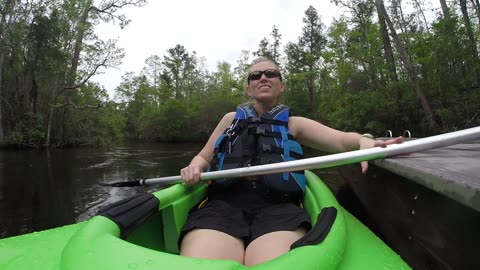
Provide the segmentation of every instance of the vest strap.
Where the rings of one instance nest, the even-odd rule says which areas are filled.
[[[284,149],[278,147],[270,144],[262,144],[261,147],[263,152],[271,152],[280,154],[284,154]],[[302,159],[303,157],[303,155],[293,151],[289,151],[290,158],[291,157],[297,159]]]
[[[262,136],[274,138],[279,138],[279,139],[283,138],[282,134],[279,132],[273,132],[257,126],[255,127],[250,127],[248,130],[248,134],[260,135]],[[293,140],[294,138],[291,134],[287,134],[288,139]]]
[[[290,110],[287,106],[279,104],[261,116],[256,113],[252,105],[246,103],[238,106],[234,119],[231,124],[217,141],[213,156],[211,162],[210,170],[214,171],[218,170],[274,163],[304,158],[302,149],[299,143],[290,132],[288,128],[289,118],[291,114]],[[305,177],[302,172],[284,172],[286,173],[266,175],[262,177],[262,181],[271,188],[272,194],[291,194],[286,197],[295,196],[301,197],[304,193],[306,189]],[[230,188],[230,186],[239,179],[231,179],[228,181],[215,181],[209,188],[216,189],[221,187]]]
[[[248,120],[249,125],[262,124],[269,124],[281,126],[287,126],[288,128],[288,122],[283,121],[274,119],[268,119],[263,117],[257,118],[259,117],[249,117]]]

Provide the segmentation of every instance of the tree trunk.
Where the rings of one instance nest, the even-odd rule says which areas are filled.
[[[29,107],[29,111],[34,115],[38,114],[37,113],[37,109],[38,91],[38,86],[36,77],[35,72],[33,69],[31,72],[31,84],[32,82],[31,89],[29,95],[29,104],[28,102]]]
[[[428,122],[431,130],[439,128],[439,126],[434,117],[429,103],[422,89],[419,84],[417,71],[405,47],[402,43],[396,32],[395,28],[386,11],[383,2],[383,0],[379,0],[379,2],[382,2],[380,6],[385,17],[385,20],[388,26],[396,48],[398,53],[401,60],[404,64],[408,74],[408,76],[413,87],[415,89],[416,95],[420,102],[425,115]]]
[[[388,32],[387,26],[385,22],[385,14],[381,11],[385,10],[383,5],[383,1],[376,0],[377,13],[379,20],[380,31],[383,44],[384,55],[389,73],[390,80],[396,82],[398,81],[396,66],[392,48]]]
[[[466,4],[466,0],[460,0],[459,3],[463,18],[465,24],[466,32],[469,42],[468,46],[471,52],[472,57],[473,61],[472,68],[473,66],[475,78],[474,79],[475,86],[477,86],[478,88],[480,76],[480,72],[478,69],[478,64],[480,61],[478,54],[478,51],[476,46],[476,42],[474,34],[470,20]]]
[[[313,114],[314,112],[314,106],[315,90],[314,69],[314,65],[310,63],[308,66],[308,71],[309,69],[307,80],[307,88],[309,96],[309,102],[307,110],[308,113]]]
[[[2,75],[4,59],[4,52],[3,48],[0,48],[0,141],[2,141],[4,137],[3,123],[2,110],[2,105],[3,101],[1,97],[2,97]],[[0,29],[2,29],[1,27]]]
[[[477,17],[479,21],[480,24],[480,1],[478,0],[470,0],[476,12]]]
[[[439,0],[441,5],[442,11],[445,18],[449,17],[450,15],[449,9],[446,3],[446,0]]]
[[[7,36],[11,30],[9,30],[13,17],[13,12],[15,7],[16,1],[14,0],[7,0],[4,7],[3,12],[3,20],[0,21],[0,142],[4,137],[2,108],[3,101],[1,97],[2,97],[2,91],[3,79],[2,75],[3,73],[4,61],[7,48],[10,40]]]
[[[387,27],[385,20],[385,15],[383,12],[385,9],[383,1],[376,0],[376,4],[377,14],[379,22],[379,28],[383,45],[384,53],[384,57],[387,65],[388,73],[388,77],[391,82],[398,82],[398,79],[396,65],[392,47]],[[394,96],[393,110],[401,114],[403,110],[401,105],[402,95],[401,90],[397,87],[393,87],[392,91]],[[397,119],[392,123],[394,130],[395,128],[405,130],[400,127],[404,126],[404,125],[401,119]]]
[[[77,72],[80,59],[80,54],[83,48],[83,41],[87,27],[88,22],[87,22],[89,13],[92,7],[92,0],[87,0],[83,9],[83,10],[76,27],[76,37],[75,42],[74,49],[71,61],[71,65],[66,79],[65,86],[66,88],[70,88],[70,90],[65,91],[64,94],[67,98],[67,103],[74,95],[73,91],[76,86]],[[66,107],[63,107],[62,112],[61,124],[59,126],[59,134],[57,134],[58,143],[63,144],[65,138],[64,133],[66,125],[67,118],[69,120],[70,108]],[[55,108],[51,113],[52,117],[55,112]],[[50,121],[50,115],[49,118]]]
[[[309,97],[309,105],[308,112],[312,114],[314,113],[314,108],[315,88],[315,84],[313,76],[313,72],[311,72],[308,80],[309,81],[308,85]]]
[[[392,0],[392,5],[395,1],[395,4],[392,9],[394,14],[393,19],[394,17],[394,21],[397,20],[397,22],[398,26],[401,31],[402,34],[400,38],[402,38],[404,43],[408,45],[410,31],[407,29],[408,21],[405,17],[402,7],[401,2],[403,1],[399,0]],[[385,4],[381,5],[384,7],[385,13],[386,18],[388,15],[385,8]],[[389,20],[392,21],[390,18],[389,16]],[[383,0],[381,0],[382,2],[383,4]]]
[[[83,11],[79,21],[77,25],[77,30],[74,51],[72,58],[71,65],[67,78],[66,87],[73,87],[75,84],[76,75],[78,67],[81,52],[83,44],[83,40],[86,28],[88,16],[90,10],[92,6],[92,0],[88,0],[86,4]]]
[[[51,104],[50,107],[48,118],[47,127],[46,132],[44,148],[48,148],[50,147],[50,143],[51,131],[53,123],[53,118],[55,110],[54,104]]]
[[[415,5],[417,6],[419,11],[418,12],[422,15],[424,22],[427,32],[430,32],[429,26],[424,12],[421,5],[418,0],[414,0]]]
[[[61,75],[57,75],[55,79],[51,102],[49,105],[49,109],[47,127],[45,133],[45,141],[44,145],[45,149],[50,147],[51,135],[52,125],[53,127],[54,116],[56,109],[56,104],[58,95],[57,95],[59,87],[59,83]]]

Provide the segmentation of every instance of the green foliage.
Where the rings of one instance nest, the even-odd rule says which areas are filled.
[[[7,111],[3,105],[0,111],[2,122],[0,133],[0,139],[5,135],[4,143],[37,148],[41,147],[109,144],[116,140],[122,132],[115,126],[124,127],[125,120],[104,116],[112,112],[106,109],[109,98],[105,90],[88,83],[91,77],[96,74],[101,67],[111,67],[119,64],[119,60],[123,55],[122,50],[115,47],[115,41],[110,40],[106,41],[100,40],[94,33],[94,26],[103,21],[107,22],[114,18],[122,25],[128,23],[126,16],[116,14],[122,7],[143,5],[145,1],[141,0],[125,1],[115,0],[102,2],[100,8],[94,7],[97,2],[90,0],[64,1],[51,0],[47,1],[6,1],[14,3],[13,9],[2,9],[2,18],[0,36],[0,73],[0,102],[7,105]]]
[[[5,145],[17,146],[30,148],[40,148],[45,138],[44,121],[43,117],[40,115],[33,115],[27,113],[21,117],[19,124],[15,126],[15,129],[7,134],[0,143],[0,144]]]
[[[234,110],[236,105],[242,102],[243,96],[242,83],[236,79],[231,67],[228,63],[218,63],[218,71],[206,77],[206,91],[192,91],[193,96],[179,99],[173,95],[169,98],[165,98],[159,103],[151,103],[152,99],[142,94],[149,88],[148,82],[137,77],[132,77],[117,90],[118,96],[130,101],[125,109],[128,115],[127,122],[127,130],[130,135],[129,138],[143,140],[170,141],[202,141],[206,140],[215,127],[219,119],[227,112]],[[160,84],[160,89],[166,85],[163,80]]]
[[[223,116],[244,101],[245,79],[252,56],[268,56],[278,63],[284,75],[286,91],[279,101],[290,106],[294,114],[309,117],[341,130],[382,135],[388,129],[399,135],[407,128],[419,136],[480,125],[480,63],[471,50],[472,41],[467,32],[466,20],[454,5],[451,16],[436,18],[432,24],[421,22],[421,11],[417,5],[413,13],[405,14],[396,0],[387,10],[417,74],[413,80],[405,61],[400,58],[398,47],[393,46],[393,61],[386,61],[385,43],[377,17],[374,2],[362,0],[334,0],[336,4],[348,9],[347,15],[336,17],[327,31],[316,9],[310,6],[305,12],[301,32],[296,42],[288,42],[282,49],[281,30],[273,26],[269,37],[261,40],[256,52],[243,51],[235,66],[221,60],[214,71],[206,71],[205,59],[197,57],[196,53],[178,44],[167,50],[164,55],[154,55],[146,59],[144,68],[139,74],[126,73],[116,91],[114,101],[110,101],[105,89],[88,81],[100,68],[119,65],[123,53],[114,40],[104,41],[95,36],[94,26],[117,18],[123,27],[129,20],[117,13],[121,6],[117,0],[101,2],[103,14],[89,8],[95,0],[65,1],[52,0],[47,2],[17,3],[13,11],[5,10],[5,25],[1,34],[0,55],[4,57],[0,87],[1,116],[4,138],[1,143],[39,148],[49,142],[51,146],[107,145],[123,139],[158,141],[205,141]],[[428,118],[422,108],[412,80],[416,81],[430,104],[433,116],[441,125],[433,129],[427,125]],[[478,20],[470,20],[476,30],[474,43],[479,46]],[[144,0],[128,1],[133,6],[144,5]]]
[[[318,107],[318,115],[322,115],[322,118],[328,119],[328,124],[338,129],[347,131],[354,130],[380,135],[384,134],[384,130],[389,129],[389,123],[391,120],[393,100],[389,95],[380,91],[364,91],[354,94],[339,90],[326,95],[322,95],[321,100],[321,106]]]
[[[119,141],[123,136],[123,131],[126,123],[124,113],[112,102],[106,102],[107,96],[105,90],[94,84],[88,84],[81,88],[74,100],[75,104],[96,104],[97,106],[88,105],[82,107],[78,105],[74,109],[70,106],[63,108],[64,115],[68,117],[69,121],[62,124],[66,130],[64,140],[61,144],[72,146],[103,146],[112,144]]]

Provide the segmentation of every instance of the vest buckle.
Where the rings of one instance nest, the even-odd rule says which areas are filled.
[[[268,152],[272,151],[272,145],[268,144],[262,144],[262,151],[264,152]]]
[[[259,135],[265,135],[266,133],[266,132],[265,128],[257,127],[256,126],[256,130],[255,133]]]

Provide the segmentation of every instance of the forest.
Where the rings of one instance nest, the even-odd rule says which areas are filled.
[[[162,55],[151,55],[140,72],[124,74],[112,100],[102,85],[91,80],[102,69],[120,65],[124,53],[115,40],[103,40],[95,34],[95,27],[102,23],[114,23],[124,28],[130,20],[120,12],[127,7],[142,7],[148,3],[144,0],[31,0],[0,0],[0,146],[17,148],[45,148],[91,146],[96,147],[110,145],[123,141],[192,142],[205,141],[223,115],[245,101],[244,91],[249,64],[257,57],[269,57],[279,64],[287,89],[281,101],[291,107],[294,114],[308,117],[337,129],[384,136],[386,130],[392,130],[394,135],[401,135],[404,130],[410,130],[416,138],[480,125],[480,64],[479,57],[480,33],[480,0],[410,0],[330,0],[345,12],[327,28],[313,5],[305,10],[301,33],[296,41],[284,43],[280,29],[275,24],[260,42],[256,51],[243,50],[235,65],[220,60],[215,70],[207,70],[204,57],[197,55],[194,49],[176,43]],[[429,13],[431,1],[439,1],[439,9]]]

